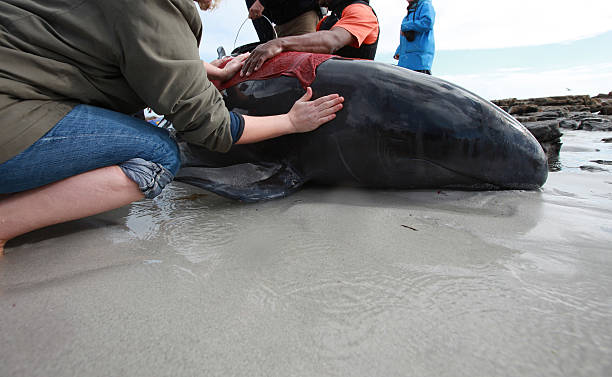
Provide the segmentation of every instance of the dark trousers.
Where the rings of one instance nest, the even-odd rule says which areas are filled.
[[[266,42],[270,40],[274,39],[274,30],[272,25],[265,18],[261,17],[260,18],[252,20],[254,27],[261,42]],[[252,6],[255,0],[245,0],[248,10]]]

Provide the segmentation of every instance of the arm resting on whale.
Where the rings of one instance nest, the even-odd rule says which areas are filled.
[[[343,107],[342,103],[345,99],[337,94],[328,95],[311,101],[312,93],[312,89],[308,87],[304,96],[297,100],[291,109],[288,113],[279,115],[258,117],[248,116],[244,116],[244,128],[241,136],[235,144],[244,144],[253,143],[276,137],[294,133],[300,133],[312,131],[321,125],[335,118],[335,113]]]
[[[212,61],[210,64],[202,59],[202,63],[206,71],[209,80],[218,80],[222,82],[229,80],[242,68],[244,62],[248,57],[250,53],[245,53],[233,58],[231,57],[226,57]]]
[[[252,51],[250,56],[245,61],[241,72],[241,76],[245,75],[249,76],[252,72],[256,71],[262,66],[264,62],[283,52],[290,51],[295,51],[317,53],[333,53],[345,46],[350,45],[356,37],[342,27],[338,27],[331,30],[326,30],[309,33],[297,36],[292,36],[277,38],[260,45]]]

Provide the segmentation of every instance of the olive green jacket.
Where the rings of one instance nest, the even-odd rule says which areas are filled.
[[[0,164],[23,151],[46,133],[77,104],[88,104],[130,114],[150,106],[156,113],[165,115],[186,140],[219,151],[227,151],[232,145],[229,114],[220,94],[208,79],[199,57],[198,46],[202,31],[201,21],[193,0],[1,0],[0,5]]]

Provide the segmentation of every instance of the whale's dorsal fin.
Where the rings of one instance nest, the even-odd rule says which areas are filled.
[[[210,191],[222,196],[247,202],[253,202],[278,198],[286,196],[299,189],[304,184],[304,179],[287,164],[260,162],[262,163],[245,163],[216,168],[206,167],[184,167],[179,170],[175,180],[196,186]]]

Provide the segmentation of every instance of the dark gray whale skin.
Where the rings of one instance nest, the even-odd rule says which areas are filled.
[[[344,185],[371,188],[398,189],[455,189],[478,190],[505,189],[537,189],[545,183],[548,174],[546,157],[539,143],[520,123],[495,105],[456,85],[434,77],[387,64],[369,61],[339,60],[331,59],[317,67],[317,76],[312,85],[314,98],[335,92],[345,97],[344,107],[334,120],[309,133],[289,135],[250,145],[236,145],[227,153],[212,152],[194,145],[180,143],[183,165],[175,179],[215,192],[220,195],[244,201],[257,201],[287,196],[308,181],[328,185]],[[296,78],[281,76],[273,79],[246,81],[223,91],[227,108],[248,115],[270,115],[286,113],[297,99],[303,95],[304,89]]]

